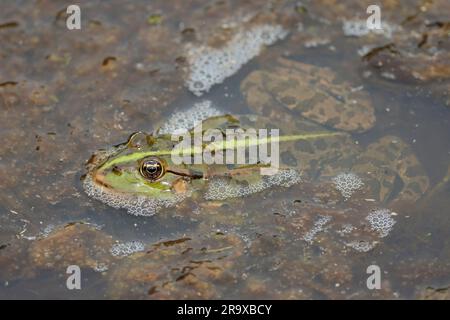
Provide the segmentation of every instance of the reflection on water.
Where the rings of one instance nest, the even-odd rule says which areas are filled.
[[[450,139],[449,82],[448,18],[442,13],[450,10],[448,2],[435,0],[419,13],[420,0],[408,7],[382,2],[382,15],[393,28],[391,36],[371,33],[344,35],[343,22],[364,19],[367,4],[351,0],[337,6],[325,5],[325,1],[304,2],[302,6],[288,1],[262,7],[255,1],[225,1],[208,5],[178,1],[92,2],[82,7],[82,30],[68,31],[65,27],[64,3],[30,1],[0,4],[0,109],[0,132],[3,139],[0,151],[0,298],[7,298],[281,298],[448,298],[449,271]],[[123,142],[133,131],[152,131],[178,109],[186,109],[205,98],[220,109],[233,114],[253,113],[268,117],[287,130],[299,120],[346,133],[355,146],[340,142],[339,148],[308,149],[305,143],[289,150],[284,159],[308,161],[305,174],[314,173],[316,161],[322,161],[322,175],[335,176],[333,157],[348,155],[348,161],[358,160],[353,168],[374,177],[380,172],[376,162],[389,163],[383,184],[378,188],[376,203],[365,192],[344,202],[334,185],[310,180],[287,189],[274,188],[249,197],[220,202],[195,197],[151,217],[135,217],[91,199],[84,193],[81,180],[86,162],[94,151]],[[184,81],[190,74],[186,48],[200,45],[221,49],[239,29],[261,24],[280,25],[290,32],[287,37],[261,50],[258,56],[199,98],[189,92]],[[387,206],[394,222],[388,236],[377,238],[366,215]],[[82,269],[82,291],[65,289],[66,268],[73,263]],[[378,265],[382,271],[382,290],[367,290],[367,266]],[[381,142],[398,138],[397,149]]]

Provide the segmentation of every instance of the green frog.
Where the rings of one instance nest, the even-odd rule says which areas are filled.
[[[396,137],[386,137],[368,146],[366,150],[355,144],[349,133],[328,129],[313,122],[305,119],[282,124],[262,116],[252,115],[214,115],[201,121],[203,133],[213,128],[225,134],[227,129],[272,128],[281,128],[278,139],[280,164],[275,174],[261,175],[261,168],[268,168],[268,163],[260,161],[252,164],[215,163],[209,164],[202,162],[198,164],[186,162],[178,163],[174,162],[173,151],[177,143],[168,131],[172,126],[162,125],[163,129],[150,134],[140,132],[132,134],[127,142],[107,150],[98,152],[92,156],[87,165],[87,172],[83,184],[88,195],[116,208],[125,208],[133,215],[152,215],[165,207],[175,206],[187,198],[195,198],[199,201],[220,200],[248,196],[270,188],[287,187],[300,183],[320,183],[334,181],[336,188],[342,191],[344,200],[360,189],[361,194],[371,197],[376,201],[385,202],[400,198],[416,201],[427,188],[428,180],[419,163],[406,144]],[[188,150],[190,158],[212,146],[214,152],[224,151],[237,148],[243,140],[236,140],[231,144],[225,140],[220,143],[203,143],[199,148],[194,145]],[[247,138],[246,145],[265,143],[271,140],[252,140]],[[191,114],[199,114],[194,108],[184,112],[182,118],[187,118]],[[190,138],[199,126],[198,120],[195,127],[185,131]],[[396,187],[396,178],[401,181],[400,188]],[[171,128],[177,127],[175,122]]]
[[[244,197],[270,188],[289,187],[300,182],[328,186],[331,181],[342,194],[342,202],[356,194],[383,206],[396,201],[414,202],[422,196],[428,188],[429,180],[424,170],[408,144],[394,136],[385,136],[365,147],[358,145],[351,134],[369,129],[375,120],[374,112],[365,92],[360,90],[354,91],[349,84],[338,80],[335,74],[329,69],[282,59],[268,70],[252,72],[241,84],[241,90],[249,105],[257,114],[243,115],[228,115],[215,108],[206,100],[185,111],[176,113],[151,134],[139,132],[132,135],[126,143],[95,154],[88,163],[84,186],[87,194],[115,208],[126,208],[129,213],[137,215],[151,215],[166,207],[172,207],[191,197],[198,202]],[[210,130],[217,130],[219,137],[226,136],[227,130],[268,129],[279,129],[279,169],[273,175],[262,175],[262,170],[268,166],[267,161],[260,160],[249,164],[195,162],[175,162],[172,152],[179,142],[173,140],[172,134],[184,129],[190,139],[199,128],[202,134]],[[226,140],[194,145],[187,152],[188,160],[208,150],[209,154],[222,153],[243,145],[255,145],[260,149],[262,140],[245,138],[232,143]]]
[[[196,195],[198,191],[203,192],[205,200],[220,200],[248,195],[275,186],[283,186],[288,187],[300,181],[300,172],[286,166],[266,175],[261,175],[261,169],[270,169],[269,164],[259,160],[252,163],[235,164],[237,161],[207,163],[203,161],[196,163],[189,162],[198,154],[202,155],[207,148],[210,153],[225,153],[229,150],[237,150],[241,147],[248,150],[249,146],[258,146],[264,143],[271,143],[272,137],[266,137],[266,140],[248,137],[225,140],[220,143],[216,140],[208,144],[203,142],[198,146],[191,144],[183,150],[183,157],[188,156],[188,161],[175,161],[174,150],[182,142],[193,137],[200,123],[202,136],[210,129],[215,129],[224,134],[229,130],[254,128],[258,119],[252,116],[215,115],[201,121],[196,121],[197,126],[186,131],[181,137],[181,141],[174,141],[173,134],[167,131],[170,126],[165,126],[151,134],[140,132],[132,134],[126,143],[95,153],[88,162],[83,184],[88,195],[116,208],[126,208],[129,213],[136,215],[152,215],[164,207],[171,207],[191,196]],[[341,133],[324,130],[317,130],[287,135],[276,136],[277,142],[281,144],[294,141],[317,139],[338,135]],[[190,114],[198,114],[198,109],[185,111],[186,117]]]

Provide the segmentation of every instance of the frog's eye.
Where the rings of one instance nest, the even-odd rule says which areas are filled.
[[[150,180],[154,181],[160,179],[165,173],[164,167],[162,163],[159,159],[155,158],[151,158],[143,161],[140,167],[140,172],[142,176]]]

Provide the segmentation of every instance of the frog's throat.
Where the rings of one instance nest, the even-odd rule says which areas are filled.
[[[314,139],[344,134],[340,132],[319,132],[308,134],[290,135],[275,137],[270,137],[258,139],[244,139],[228,141],[212,142],[207,145],[210,151],[217,150],[235,149],[241,147],[247,147],[274,142],[286,142],[300,140]],[[150,156],[167,156],[172,154],[173,150],[158,150],[154,151],[148,151],[136,152],[116,158],[110,161],[106,161],[99,169],[106,169],[119,164],[141,159]],[[191,154],[191,155],[203,153],[204,147],[193,146],[189,149],[183,149],[183,154]]]

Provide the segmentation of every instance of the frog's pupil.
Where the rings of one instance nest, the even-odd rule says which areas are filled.
[[[149,160],[145,162],[144,162],[141,168],[141,172],[143,176],[149,179],[154,180],[159,179],[163,172],[162,166],[160,162],[155,160]]]
[[[155,173],[157,169],[155,166],[148,166],[147,169],[148,172],[151,173]]]

